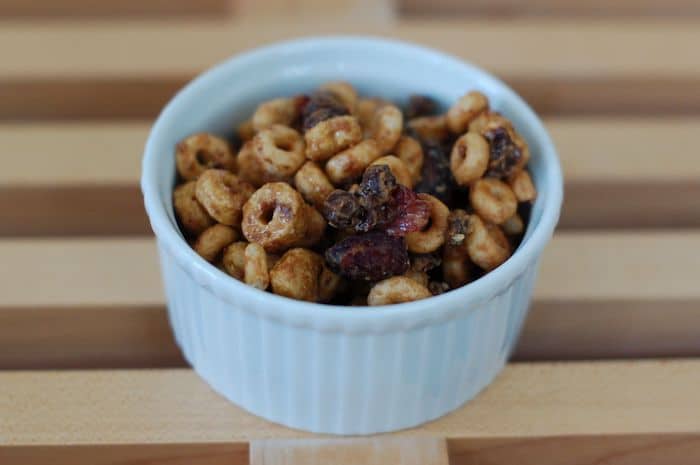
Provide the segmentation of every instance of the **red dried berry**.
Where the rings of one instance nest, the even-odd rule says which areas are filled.
[[[403,236],[408,233],[422,230],[428,224],[430,216],[430,206],[427,201],[422,200],[410,189],[400,184],[394,191],[392,196],[391,207],[396,213],[395,219],[389,224],[384,229],[387,234],[394,236]]]
[[[403,274],[409,269],[409,258],[405,242],[402,238],[393,237],[380,232],[371,232],[365,234],[349,236],[326,250],[325,259],[331,269],[345,277],[352,280],[376,281]]]

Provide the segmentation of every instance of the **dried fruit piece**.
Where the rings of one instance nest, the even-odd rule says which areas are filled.
[[[323,214],[329,225],[338,229],[354,229],[362,220],[365,215],[363,207],[361,206],[357,196],[349,192],[337,189],[329,194],[324,203],[323,208]]]
[[[302,127],[304,131],[311,129],[320,122],[336,116],[341,116],[350,114],[349,110],[335,94],[326,90],[316,92],[306,101],[302,111]]]
[[[385,165],[374,165],[367,168],[364,173],[360,185],[359,193],[361,197],[361,203],[366,208],[370,208],[384,204],[392,199],[392,193],[398,184],[389,166]]]
[[[490,158],[488,170],[486,172],[486,176],[492,177],[503,178],[510,176],[518,166],[522,155],[521,149],[514,141],[508,128],[502,126],[496,128],[484,131],[483,136],[489,142],[490,148]]]
[[[429,283],[428,288],[433,296],[438,295],[439,295],[444,293],[450,290],[450,286],[445,282],[442,282],[434,281]]]
[[[344,239],[327,250],[325,256],[327,262],[332,270],[349,279],[372,281],[382,280],[392,276],[405,274],[409,266],[409,258],[405,243],[402,238],[396,238],[380,232],[371,232],[365,234],[350,236]]]
[[[466,211],[460,209],[456,209],[451,211],[448,217],[448,221],[447,238],[446,243],[453,246],[458,246],[463,245],[466,238],[467,230],[468,229],[469,215]]]
[[[387,234],[394,236],[405,236],[407,233],[420,231],[428,224],[430,217],[430,207],[429,203],[419,198],[416,193],[400,184],[394,191],[390,207],[395,211],[395,217],[393,221],[387,225],[384,229]]]
[[[442,262],[441,256],[437,253],[428,253],[424,254],[412,254],[410,259],[411,263],[411,269],[423,272],[427,272],[432,270],[440,266]]]
[[[419,193],[427,193],[437,198],[446,203],[451,203],[455,187],[455,182],[449,165],[449,161],[446,150],[439,144],[424,142],[423,146],[424,156],[424,161],[421,173],[421,180],[415,188],[415,191]]]
[[[437,104],[432,98],[422,95],[414,94],[409,97],[409,101],[405,112],[407,120],[408,119],[425,116],[429,116],[435,114],[437,110]]]

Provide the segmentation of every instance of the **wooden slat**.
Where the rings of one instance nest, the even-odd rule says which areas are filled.
[[[217,16],[229,14],[231,9],[231,0],[131,0],[109,1],[75,0],[36,0],[32,1],[18,0],[0,0],[0,18],[56,18],[95,17],[111,19],[118,17],[181,16],[185,17],[200,16]]]
[[[468,405],[445,417],[406,434],[429,434],[448,438],[452,464],[485,463],[500,465],[513,463],[555,465],[571,464],[573,450],[581,465],[647,463],[667,465],[693,463],[700,459],[700,418],[695,407],[700,401],[696,387],[700,381],[700,361],[679,361],[611,362],[554,364],[510,364],[493,385]],[[189,370],[135,371],[47,372],[0,372],[3,394],[0,398],[0,457],[3,464],[86,463],[86,451],[93,451],[92,464],[124,464],[149,459],[160,464],[211,463],[229,453],[226,463],[244,464],[249,441],[261,438],[304,438],[310,435],[277,426],[248,414],[215,394]]]
[[[150,234],[138,185],[142,152],[150,124],[145,122],[119,123],[60,123],[0,124],[0,137],[7,153],[18,154],[5,161],[5,170],[0,170],[0,236],[91,235],[137,235]],[[663,119],[623,118],[555,118],[547,121],[560,153],[565,174],[565,202],[559,227],[564,229],[664,227],[700,227],[700,166],[692,149],[700,118]]]
[[[314,34],[347,33],[384,35],[414,41],[441,49],[477,63],[507,79],[532,102],[536,108],[547,113],[688,113],[700,110],[700,67],[693,44],[700,42],[700,28],[695,21],[593,21],[589,22],[532,20],[483,22],[475,20],[445,21],[414,20],[390,21],[319,20],[305,15],[294,22],[269,18],[264,21],[240,20],[236,22],[161,22],[73,23],[5,22],[0,30],[0,55],[7,57],[0,64],[0,118],[12,119],[42,116],[67,117],[153,116],[176,88],[193,75],[234,53],[277,40]],[[22,44],[23,53],[15,53],[18,42]],[[489,47],[464,46],[482,43]]]
[[[152,241],[144,239],[92,240],[0,240],[0,252],[4,265],[0,270],[3,294],[0,304],[0,368],[112,367],[174,366],[184,363],[172,341],[165,311],[156,255]],[[700,355],[700,339],[696,336],[700,322],[700,291],[695,280],[700,268],[695,251],[700,249],[700,233],[662,233],[589,234],[559,233],[545,253],[532,311],[516,354],[516,359],[537,360]]]

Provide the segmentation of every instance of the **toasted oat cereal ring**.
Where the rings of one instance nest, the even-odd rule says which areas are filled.
[[[295,248],[286,252],[270,271],[271,290],[276,294],[300,300],[313,302],[319,300],[319,278],[323,269],[323,260],[321,256],[307,249]]]
[[[447,112],[447,125],[451,132],[455,134],[463,134],[468,128],[470,123],[480,114],[487,110],[489,106],[489,101],[485,95],[477,91],[471,91],[459,99]]]
[[[429,281],[429,277],[426,272],[410,269],[402,276],[409,278],[426,287],[427,288]]]
[[[254,137],[256,132],[253,126],[252,120],[249,119],[240,124],[237,129],[236,132],[238,136],[241,141],[246,142]]]
[[[449,208],[438,199],[428,194],[423,193],[419,193],[418,196],[421,200],[428,202],[430,206],[430,221],[426,230],[408,233],[406,239],[408,250],[413,253],[429,253],[438,249],[444,244],[448,223]]]
[[[319,275],[318,282],[318,302],[328,302],[341,290],[344,284],[343,278],[329,269],[323,262],[322,265],[322,269]]]
[[[186,138],[177,144],[176,149],[176,165],[179,175],[185,180],[195,180],[206,170],[212,168],[234,171],[236,167],[236,160],[229,144],[223,139],[208,133],[197,133]]]
[[[239,234],[232,228],[222,224],[217,224],[210,227],[200,234],[194,245],[194,250],[207,261],[212,262],[219,256],[225,247],[237,240]]]
[[[400,138],[403,130],[403,115],[399,108],[392,104],[388,104],[379,107],[374,114],[370,129],[371,138],[375,140],[381,154],[386,154],[390,152],[396,144]]]
[[[337,116],[320,122],[305,132],[304,137],[306,144],[306,158],[316,161],[324,161],[336,154],[362,140],[362,131],[356,117],[346,115],[344,116]]]
[[[474,214],[469,216],[469,224],[466,245],[468,254],[472,262],[483,269],[489,271],[497,267],[509,257],[511,252],[509,243],[507,238],[499,226],[494,224],[485,222],[478,215]]]
[[[222,224],[236,226],[240,225],[242,207],[255,189],[247,182],[241,180],[234,174],[224,170],[211,169],[202,173],[197,181],[195,193],[198,201],[202,205],[209,215]]]
[[[298,132],[288,127],[280,125],[273,125],[265,129],[259,131],[252,140],[252,148],[261,168],[264,182],[289,181],[306,160],[304,153],[304,141]]]
[[[200,234],[214,223],[213,220],[197,200],[195,195],[196,185],[196,181],[189,181],[175,188],[173,195],[173,204],[176,216],[186,233],[196,236]]]
[[[251,139],[242,146],[238,154],[237,160],[238,170],[238,176],[243,180],[257,187],[263,186],[265,175],[263,165],[255,150],[255,146],[253,140]]]
[[[309,205],[305,205],[306,215],[306,232],[304,236],[301,240],[293,245],[297,247],[305,247],[309,248],[317,244],[321,239],[326,229],[327,223],[324,217],[317,209]]]
[[[224,249],[222,257],[222,264],[225,271],[230,275],[239,280],[243,280],[245,271],[245,250],[248,244],[247,242],[243,241],[235,242]]]
[[[244,253],[245,262],[244,265],[244,282],[249,285],[261,290],[265,290],[269,284],[268,260],[267,255],[264,249],[261,245],[255,243],[251,243],[246,246]]]
[[[251,119],[252,124],[254,131],[260,131],[268,128],[274,125],[280,125],[289,126],[299,117],[301,108],[297,97],[290,98],[277,98],[264,102],[258,106]]]
[[[469,195],[472,206],[479,215],[487,221],[498,224],[501,224],[516,213],[517,209],[517,200],[513,191],[508,184],[494,178],[483,178],[476,181],[471,185]]]
[[[484,111],[477,116],[470,122],[468,130],[470,132],[475,132],[480,134],[483,136],[486,131],[495,129],[501,127],[512,130],[513,128],[511,121],[506,118],[499,113],[494,111]]]
[[[350,148],[339,153],[330,159],[325,166],[325,170],[328,177],[335,185],[345,185],[359,178],[367,167],[380,156],[379,149],[376,142],[372,139],[367,139]]]
[[[442,269],[443,273],[443,279],[448,283],[451,288],[456,288],[467,284],[470,280],[471,276],[469,264],[469,257],[465,246],[461,245],[455,245],[447,243],[443,249]]]
[[[379,282],[372,287],[367,298],[367,303],[371,306],[395,304],[418,300],[426,298],[432,295],[426,287],[410,278],[402,276],[395,276]]]
[[[519,170],[512,175],[508,180],[510,186],[518,201],[521,202],[533,201],[537,197],[537,192],[529,173],[524,170]]]
[[[466,133],[459,138],[455,143],[452,150],[450,158],[450,168],[455,179],[459,185],[466,186],[482,177],[488,168],[490,158],[488,142],[480,135],[476,133]]]
[[[362,98],[358,100],[356,107],[356,115],[361,126],[365,134],[365,137],[369,137],[369,133],[375,114],[380,107],[391,103],[387,101],[377,97],[373,98]]]
[[[358,100],[358,94],[354,87],[350,83],[343,81],[332,81],[324,84],[319,88],[329,92],[339,99],[352,115],[355,113]]]
[[[530,159],[530,153],[529,146],[525,140],[517,132],[513,131],[513,142],[520,151],[521,155],[520,159],[518,161],[517,168],[522,170],[526,166]]]
[[[280,252],[292,246],[303,238],[306,232],[307,222],[306,204],[300,194],[288,184],[279,182],[265,184],[250,197],[243,207],[242,231],[248,241],[258,243],[271,253]]]
[[[397,182],[409,188],[413,188],[413,181],[408,168],[402,160],[393,155],[386,155],[375,160],[370,166],[377,165],[384,165],[388,166],[391,172],[395,177]]]
[[[294,184],[296,188],[302,195],[306,201],[312,204],[317,208],[322,208],[324,201],[334,189],[334,188],[327,176],[317,163],[309,160],[297,171],[294,177]]]
[[[517,213],[502,224],[503,231],[508,235],[513,236],[522,234],[524,230],[524,223],[521,217]]]
[[[436,116],[428,116],[413,118],[408,121],[407,126],[417,137],[423,140],[433,142],[443,142],[451,136],[447,124],[447,120],[445,115],[438,115]]]
[[[424,156],[422,148],[419,142],[414,138],[407,136],[402,136],[394,149],[396,156],[404,162],[408,170],[414,185],[420,180],[422,167],[424,162]]]

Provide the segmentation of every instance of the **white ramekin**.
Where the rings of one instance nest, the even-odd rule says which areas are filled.
[[[409,428],[444,415],[470,399],[492,381],[504,365],[515,344],[528,309],[540,257],[557,223],[562,197],[562,175],[553,143],[537,116],[523,100],[499,80],[480,69],[439,52],[401,42],[372,38],[341,37],[306,39],[272,45],[234,57],[199,76],[174,97],[158,117],[146,144],[141,183],[147,212],[157,239],[171,323],[179,345],[197,373],[221,394],[248,411],[275,422],[313,432],[344,434],[367,434]],[[465,287],[426,300],[384,307],[356,308],[305,303],[259,291],[231,278],[199,257],[185,242],[176,225],[171,200],[174,178],[174,146],[179,139],[199,130],[225,134],[249,116],[258,103],[268,98],[308,91],[326,80],[352,81],[364,95],[376,95],[402,102],[412,93],[428,94],[446,105],[473,88],[486,93],[495,109],[507,114],[530,144],[532,155],[530,165],[539,194],[524,241],[511,258],[499,268]]]

